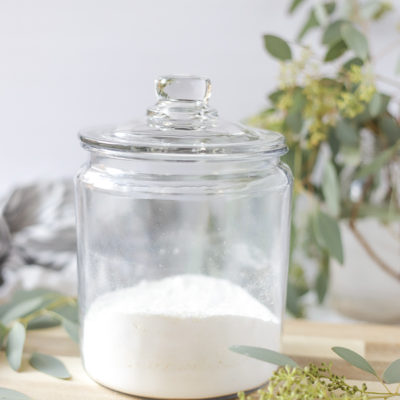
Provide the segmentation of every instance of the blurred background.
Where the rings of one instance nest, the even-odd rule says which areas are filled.
[[[53,277],[57,283],[74,273],[71,209],[72,194],[68,183],[86,157],[78,142],[77,133],[80,128],[144,117],[147,107],[155,102],[153,83],[155,77],[168,73],[185,73],[205,75],[211,78],[214,88],[211,103],[225,119],[242,120],[267,128],[275,127],[265,112],[268,107],[268,96],[286,84],[285,71],[280,63],[288,60],[280,53],[266,52],[265,34],[274,34],[287,40],[295,57],[302,58],[301,51],[309,45],[322,61],[335,42],[321,43],[321,36],[333,22],[348,18],[362,31],[367,30],[370,60],[374,65],[373,74],[381,77],[368,98],[360,99],[364,107],[374,102],[377,112],[369,118],[381,128],[373,134],[392,137],[389,141],[376,142],[376,155],[398,144],[398,107],[400,79],[396,72],[400,70],[399,23],[399,3],[377,0],[338,1],[206,0],[201,1],[169,0],[35,0],[0,0],[0,112],[2,128],[0,191],[3,201],[3,243],[0,247],[0,260],[14,285],[33,286],[44,277],[36,266],[52,266],[54,270],[62,270],[66,264],[71,268]],[[292,270],[292,314],[303,317],[305,306],[324,302],[329,285],[323,258],[329,250],[320,245],[319,253],[300,255]],[[377,321],[382,307],[400,294],[399,276],[393,277],[376,267],[367,254],[371,269],[376,268],[380,275],[371,274],[358,299],[377,305]],[[357,165],[347,156],[362,148],[362,140],[350,143],[345,137],[338,155],[333,153],[334,190],[341,186],[346,164],[357,174],[362,166],[371,163],[361,155]],[[353,238],[342,223],[350,216],[344,210],[349,193],[366,183],[354,175],[348,188],[340,194],[342,210],[331,213],[340,226],[343,242],[351,243]],[[396,232],[389,250],[384,247],[393,239],[384,239],[379,246],[388,257],[386,262],[400,274],[400,243]],[[336,287],[338,295],[353,292],[352,283],[366,276],[365,272],[348,270]],[[321,203],[323,208],[333,202],[320,191],[321,181],[312,181],[314,200],[306,202],[312,208]],[[393,193],[397,190],[392,173],[390,191],[381,196],[381,210],[397,210]],[[340,118],[355,125],[360,138],[368,125],[355,119],[363,110],[353,116],[342,114]],[[38,246],[34,239],[43,232],[39,225],[51,224],[55,217],[59,223],[46,231],[46,246]],[[380,229],[374,225],[377,218],[376,207],[362,216],[372,218],[364,228],[367,235]],[[22,223],[17,219],[24,213],[40,216],[36,229],[24,230],[32,221]],[[353,260],[362,260],[367,251],[358,241],[346,254],[354,254]],[[385,180],[380,171],[391,159],[386,159],[373,171],[376,188]],[[345,310],[336,301],[336,308],[352,318],[369,319],[362,313]],[[51,182],[13,192],[12,188],[42,180]],[[320,145],[325,140],[318,138],[315,154],[332,154],[323,150],[334,144]],[[400,321],[400,311],[396,310],[380,321]],[[295,44],[300,30],[308,26],[309,33],[301,39],[302,46]],[[15,265],[24,269],[24,278],[15,278]],[[375,91],[390,96],[390,101],[383,97],[371,101]],[[287,112],[283,104],[273,104],[274,111]],[[320,307],[308,314],[322,319]],[[357,52],[357,42],[354,49],[346,41],[345,50]],[[332,79],[333,73],[324,71],[320,77]],[[287,124],[275,128],[290,134]],[[53,251],[60,239],[65,245]],[[367,205],[379,203],[372,196]],[[335,4],[335,10],[331,12],[327,4]],[[378,304],[386,293],[390,297]],[[354,302],[354,298],[346,298],[345,303]],[[296,15],[288,15],[290,7]],[[372,235],[367,241],[376,242]]]
[[[37,0],[1,0],[0,5],[0,46],[2,57],[0,68],[0,102],[3,144],[0,148],[0,157],[3,166],[0,170],[0,191],[3,193],[15,184],[41,178],[71,176],[84,159],[77,137],[77,130],[89,126],[124,121],[145,115],[146,108],[155,102],[154,79],[161,74],[176,73],[200,74],[211,78],[214,88],[212,99],[213,106],[228,119],[238,120],[246,118],[263,107],[268,88],[273,86],[279,66],[267,57],[263,49],[262,34],[267,31],[294,31],[294,24],[285,15],[287,3],[268,0],[221,0],[217,1],[151,0],[147,1],[127,0]]]

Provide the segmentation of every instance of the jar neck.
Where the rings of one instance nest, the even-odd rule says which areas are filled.
[[[263,176],[271,173],[280,163],[280,158],[277,156],[260,157],[260,155],[253,157],[245,157],[229,160],[218,158],[207,158],[198,157],[190,159],[167,158],[155,157],[154,155],[142,154],[138,154],[133,158],[119,157],[115,154],[111,155],[106,155],[100,152],[90,152],[90,166],[96,169],[112,174],[122,175],[121,174],[137,176],[141,174],[151,175],[170,178],[171,176],[180,177],[197,177],[212,176],[216,177],[221,176]]]

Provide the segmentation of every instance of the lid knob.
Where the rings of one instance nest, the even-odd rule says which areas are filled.
[[[155,81],[155,85],[157,96],[159,100],[177,101],[184,102],[202,102],[207,103],[211,95],[211,81],[207,78],[198,76],[176,75],[169,75],[167,76],[162,76]]]
[[[217,117],[217,112],[209,107],[208,103],[211,93],[211,84],[210,79],[198,76],[176,75],[168,75],[158,78],[155,82],[156,93],[158,98],[157,104],[147,109],[147,121],[149,125],[158,128],[170,128],[191,130],[196,129],[202,129],[213,125]]]

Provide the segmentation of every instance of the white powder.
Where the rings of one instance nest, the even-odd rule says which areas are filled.
[[[183,398],[190,399],[222,396],[258,387],[267,380],[275,368],[268,364],[233,353],[228,348],[233,345],[252,345],[278,350],[280,341],[280,324],[270,311],[240,287],[225,280],[198,275],[179,275],[156,281],[143,281],[136,286],[112,292],[98,298],[89,309],[84,321],[82,350],[85,367],[89,375],[98,382],[113,389],[135,395],[157,398]]]

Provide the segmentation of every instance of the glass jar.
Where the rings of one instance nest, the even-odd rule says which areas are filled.
[[[208,103],[211,87],[209,79],[187,76],[167,76],[156,80],[157,104],[148,109],[146,122],[80,132],[80,140],[91,156],[75,177],[78,243],[79,297],[81,320],[81,353],[86,371],[96,381],[110,388],[134,395],[155,398],[193,399],[221,397],[256,388],[267,382],[275,366],[231,352],[232,345],[247,345],[279,350],[282,316],[284,310],[287,274],[290,207],[292,180],[289,168],[279,160],[287,149],[282,135],[222,121]]]

